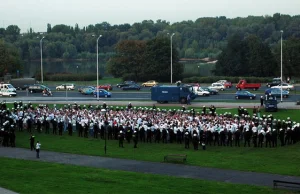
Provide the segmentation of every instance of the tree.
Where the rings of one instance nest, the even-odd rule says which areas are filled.
[[[5,75],[7,73],[14,75],[18,69],[21,73],[21,68],[20,63],[21,65],[19,53],[17,48],[10,44],[6,43],[2,40],[0,40],[0,71],[1,76]]]

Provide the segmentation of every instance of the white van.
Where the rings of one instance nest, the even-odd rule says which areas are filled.
[[[4,89],[11,92],[16,92],[16,88],[14,88],[14,86],[10,84],[5,84],[1,83],[0,86],[1,91],[3,89]]]

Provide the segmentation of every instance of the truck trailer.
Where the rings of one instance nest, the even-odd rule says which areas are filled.
[[[183,86],[179,85],[179,86],[172,85],[166,86],[168,85],[159,85],[157,86],[153,86],[151,89],[151,100],[156,101],[159,103],[178,102],[183,104],[187,103],[187,101],[188,95],[192,101],[196,96],[194,92],[193,93],[193,88],[189,86]]]

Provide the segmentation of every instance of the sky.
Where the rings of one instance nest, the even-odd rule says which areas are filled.
[[[27,32],[31,26],[35,32],[46,32],[48,22],[53,26],[59,24],[64,24],[74,26],[77,22],[80,28],[91,24],[95,24],[105,22],[112,24],[110,25],[127,23],[131,24],[145,20],[151,20],[155,21],[159,19],[172,23],[179,22],[186,20],[190,20],[194,21],[199,18],[204,17],[209,17],[226,16],[227,18],[246,17],[250,15],[257,16],[273,15],[275,13],[288,14],[292,16],[300,14],[300,0],[175,0],[150,0],[146,1],[140,0],[108,0],[106,1],[100,0],[12,0],[1,0],[0,13],[0,26],[5,28],[9,25],[18,25],[22,33]]]

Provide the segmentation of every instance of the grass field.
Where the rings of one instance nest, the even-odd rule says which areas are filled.
[[[195,152],[192,148],[192,144],[190,149],[184,149],[184,144],[143,143],[139,142],[138,149],[133,149],[133,144],[124,143],[125,149],[118,148],[118,140],[107,140],[107,157],[124,158],[137,160],[141,160],[157,162],[163,162],[164,155],[171,154],[187,154],[187,164],[206,167],[210,167],[248,171],[262,172],[300,176],[300,170],[299,166],[300,154],[299,155],[300,144],[291,145],[283,147],[271,148],[251,148],[240,146],[242,147],[230,147],[208,146],[206,151],[199,150]],[[40,141],[42,145],[42,150],[46,150],[87,155],[104,156],[104,140],[90,138],[79,138],[76,133],[71,137],[65,134],[62,136],[56,136],[51,134],[35,133],[36,139]],[[25,132],[16,132],[16,143],[17,147],[29,148],[29,133]]]
[[[0,186],[24,194],[31,194],[70,193],[77,194],[87,193],[91,194],[96,193],[122,193],[126,194],[139,193],[158,193],[162,194],[173,193],[200,193],[204,194],[219,193],[225,194],[238,193],[257,193],[255,194],[276,193],[280,194],[287,193],[294,193],[290,191],[278,190],[273,190],[272,188],[244,185],[224,183],[212,181],[208,181],[184,178],[178,178],[167,176],[155,175],[129,172],[108,170],[85,167],[39,162],[12,159],[0,158],[1,166],[0,171],[1,177]]]

